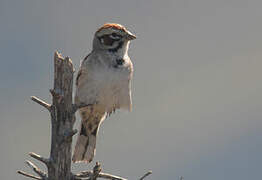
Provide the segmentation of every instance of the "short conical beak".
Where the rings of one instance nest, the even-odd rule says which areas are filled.
[[[136,39],[136,36],[130,32],[128,30],[127,32],[127,38],[128,40],[132,40]]]

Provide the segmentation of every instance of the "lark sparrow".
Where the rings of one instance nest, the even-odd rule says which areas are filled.
[[[80,130],[72,160],[75,162],[84,162],[88,163],[91,162],[95,154],[96,138],[99,128],[105,118],[117,109],[126,109],[130,111],[132,106],[131,97],[130,82],[132,78],[133,70],[133,66],[128,54],[128,50],[130,41],[137,38],[123,26],[119,24],[113,24],[109,23],[104,25],[96,31],[93,41],[93,50],[89,55],[85,57],[80,66],[76,81],[76,85],[75,104],[87,104],[88,106],[80,109],[80,115],[82,120]]]

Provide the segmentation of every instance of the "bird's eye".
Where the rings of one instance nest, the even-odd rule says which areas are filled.
[[[110,37],[111,38],[115,40],[116,41],[120,40],[122,37],[123,36],[116,34],[118,33],[113,33],[109,35]]]

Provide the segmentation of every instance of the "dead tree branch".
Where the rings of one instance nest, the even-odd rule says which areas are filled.
[[[32,100],[37,103],[44,107],[49,111],[50,111],[51,105],[38,98],[34,96],[31,96],[31,100]]]
[[[42,180],[42,178],[35,176],[25,172],[21,171],[17,171],[17,173],[22,175],[26,177],[33,178],[33,179]]]
[[[39,169],[36,165],[29,161],[26,161],[27,165],[32,168],[33,171],[37,174],[43,179],[46,179],[47,177],[46,173]]]
[[[75,121],[75,112],[80,108],[85,107],[90,105],[84,104],[77,105],[72,103],[73,78],[74,70],[72,62],[68,57],[64,58],[57,52],[55,52],[54,57],[54,88],[50,90],[52,97],[52,103],[51,105],[36,97],[32,95],[31,99],[35,102],[46,108],[50,112],[51,116],[51,149],[49,158],[45,158],[33,152],[29,153],[31,157],[43,163],[47,166],[48,174],[39,169],[35,164],[30,161],[26,161],[27,165],[32,168],[32,170],[39,176],[35,176],[22,171],[16,171],[20,174],[34,179],[41,180],[82,180],[80,179],[96,180],[97,178],[101,178],[115,180],[127,180],[120,177],[105,173],[101,172],[102,170],[101,166],[98,162],[92,171],[86,171],[76,174],[71,173],[71,152],[72,138],[77,132],[77,130],[73,130],[73,126]],[[144,179],[147,176],[152,173],[150,172],[143,176],[140,180]]]
[[[89,178],[89,180],[96,180],[97,178],[101,178],[113,180],[127,180],[127,179],[117,176],[106,173],[102,173],[101,170],[102,172],[101,164],[97,162],[96,163],[96,164],[93,169],[93,171],[83,171],[77,174],[75,174],[73,179],[75,180],[79,180],[83,178]]]
[[[146,179],[144,178],[148,176],[153,173],[151,172],[153,171],[150,171],[148,172],[138,180],[141,180]]]
[[[49,162],[50,164],[50,159],[45,158],[35,153],[31,152],[29,154],[32,158],[36,158],[35,159],[40,161],[48,166]]]

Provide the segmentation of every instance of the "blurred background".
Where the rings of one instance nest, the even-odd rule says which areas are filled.
[[[150,169],[154,172],[146,179],[157,180],[173,180],[182,175],[187,180],[233,180],[260,179],[262,163],[262,130],[262,95],[261,71],[262,63],[262,10],[262,1],[258,0],[151,0],[112,0],[108,1],[74,0],[48,0],[44,1],[32,0],[0,0],[0,55],[1,59],[0,74],[0,143],[0,179],[27,179],[15,173],[19,169],[32,172],[23,162],[29,158],[27,153],[32,151],[47,157],[50,149],[50,117],[47,111],[29,99],[33,94],[51,103],[51,98],[48,90],[53,87],[53,54],[56,49],[66,56],[70,56],[77,71],[80,62],[92,49],[92,40],[95,31],[106,22],[116,22],[124,25],[139,38],[131,43],[129,54],[134,63],[133,96],[133,109],[131,113],[119,111],[106,120],[100,129],[97,146],[97,154],[92,164],[74,164],[72,168],[74,172],[92,168],[96,160],[102,162],[104,171],[132,179],[137,179]],[[76,129],[79,125],[79,116],[77,116]]]

